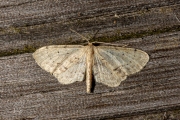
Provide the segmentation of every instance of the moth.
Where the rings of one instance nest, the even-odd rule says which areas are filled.
[[[126,79],[130,75],[139,72],[146,65],[149,60],[149,55],[144,51],[132,48],[114,46],[107,44],[101,46],[101,43],[93,42],[92,43],[88,41],[88,45],[84,46],[85,45],[55,45],[45,46],[37,50],[32,54],[36,62],[41,68],[55,76],[61,84],[68,84],[73,83],[77,81],[81,81],[86,80],[87,93],[91,93],[92,83],[92,79],[94,78],[96,82],[104,84],[110,87],[115,87],[119,86],[122,81]]]

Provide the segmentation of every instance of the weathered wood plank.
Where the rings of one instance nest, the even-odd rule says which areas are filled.
[[[98,36],[117,36],[119,37],[128,34],[127,38],[135,36],[136,38],[138,33],[139,37],[144,35],[157,33],[166,31],[179,30],[179,23],[175,16],[175,15],[180,19],[180,9],[179,0],[173,0],[169,1],[165,0],[160,1],[158,0],[143,0],[145,1],[139,0],[134,1],[130,0],[126,1],[120,0],[115,0],[109,1],[105,0],[99,1],[91,0],[93,1],[65,1],[67,0],[55,1],[53,2],[49,0],[45,1],[39,0],[34,1],[32,0],[21,0],[14,2],[6,2],[6,0],[3,0],[0,5],[0,16],[1,20],[0,25],[0,42],[1,40],[0,48],[0,52],[5,54],[11,52],[15,54],[17,49],[22,50],[22,51],[28,47],[29,48],[47,45],[52,44],[65,44],[80,41],[79,37],[70,31],[69,32],[69,28],[72,28],[85,35],[92,35],[95,31],[100,30]],[[110,42],[114,40],[104,39],[100,41],[106,41]],[[25,50],[26,53],[29,50]]]
[[[165,0],[134,0],[136,1],[128,0],[103,0],[97,1],[93,0],[89,1],[70,1],[64,0],[58,1],[46,0],[12,0],[14,1],[1,0],[0,7],[0,97],[0,119],[8,119],[12,120],[17,119],[99,119],[123,117],[131,116],[139,116],[142,114],[158,113],[162,111],[175,110],[180,109],[180,31],[180,25],[179,21],[180,15],[180,0],[174,0],[169,1]],[[70,32],[68,28],[72,28],[86,36],[92,35],[98,30],[100,30],[96,37],[99,41],[120,43],[146,51],[150,56],[150,60],[146,67],[141,72],[131,76],[118,87],[113,88],[97,83],[93,94],[86,94],[86,89],[85,82],[76,83],[69,85],[62,85],[52,76],[44,71],[36,64],[31,55],[35,48],[52,44],[59,44],[82,43],[82,40],[75,34]],[[16,54],[24,53],[20,55]],[[160,119],[164,117],[162,115]]]
[[[25,118],[48,119],[86,119],[91,118],[95,119],[117,117],[130,115],[134,115],[145,112],[154,111],[159,111],[163,109],[175,108],[180,107],[180,83],[179,79],[180,69],[180,32],[172,32],[163,34],[146,37],[142,39],[136,39],[120,41],[124,44],[129,44],[129,46],[141,49],[147,52],[150,56],[150,60],[146,67],[139,73],[131,76],[120,85],[119,87],[113,88],[97,83],[93,94],[86,94],[85,82],[76,83],[69,85],[60,85],[55,78],[41,69],[34,61],[31,55],[32,53],[13,56],[1,57],[1,61],[0,66],[1,70],[0,74],[1,80],[1,89],[2,87],[1,96],[1,117],[4,119],[20,119]]]

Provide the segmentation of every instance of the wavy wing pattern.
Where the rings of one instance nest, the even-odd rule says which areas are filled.
[[[140,71],[145,66],[149,59],[148,53],[132,48],[116,47],[110,46],[97,46],[96,48],[95,46],[94,63],[93,71],[96,81],[107,85],[111,87],[114,87],[120,85],[121,81],[125,80],[128,75],[133,74]]]

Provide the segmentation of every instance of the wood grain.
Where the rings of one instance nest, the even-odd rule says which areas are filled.
[[[114,0],[110,1],[104,0],[97,1],[93,0],[89,1],[69,1],[63,0],[59,1],[41,0],[18,0],[10,1],[2,0],[0,4],[0,95],[0,119],[4,120],[27,119],[111,119],[115,118],[124,119],[129,119],[135,116],[145,116],[142,118],[147,118],[147,115],[159,114],[153,119],[163,119],[164,112],[172,111],[169,113],[174,115],[174,119],[179,119],[179,115],[176,115],[174,111],[180,113],[180,32],[179,33],[180,24],[177,19],[180,18],[180,0],[174,0],[169,1],[165,0],[146,0],[142,1],[140,0],[132,1]],[[81,34],[87,37],[93,36],[96,31],[100,30],[96,36],[97,40],[101,41],[119,43],[128,45],[128,47],[132,47],[140,49],[146,52],[150,55],[150,60],[144,69],[140,72],[134,75],[129,76],[119,87],[111,88],[97,82],[93,94],[86,94],[86,87],[85,82],[79,82],[68,85],[62,85],[52,76],[48,73],[44,71],[37,65],[32,57],[32,53],[34,49],[45,45],[56,44],[75,44],[84,42],[74,33],[70,32],[69,28],[73,28]]]

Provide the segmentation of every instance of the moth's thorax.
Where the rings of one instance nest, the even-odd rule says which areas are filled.
[[[88,43],[88,48],[87,53],[88,51],[87,55],[88,56],[86,57],[91,56],[94,54],[94,45],[92,43]]]

